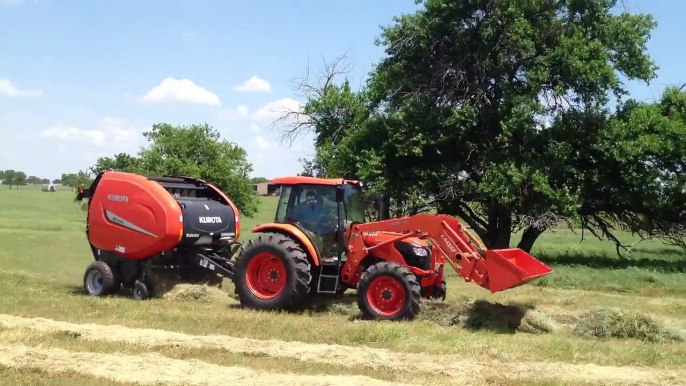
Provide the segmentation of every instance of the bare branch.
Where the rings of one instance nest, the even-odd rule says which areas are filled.
[[[305,99],[305,105],[299,105],[297,109],[292,109],[285,111],[273,122],[269,125],[271,130],[280,130],[279,138],[282,143],[287,142],[290,146],[299,136],[308,134],[318,127],[321,123],[314,111],[308,111],[307,104],[310,100],[322,98],[335,83],[335,79],[340,76],[348,73],[354,64],[347,62],[347,55],[345,54],[329,62],[323,57],[324,68],[313,81],[310,78],[309,58],[305,76],[301,78],[294,79],[295,84],[294,89],[295,93]]]

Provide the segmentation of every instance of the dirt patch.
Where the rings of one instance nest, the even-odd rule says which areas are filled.
[[[552,333],[556,328],[556,324],[553,319],[529,305],[492,303],[484,300],[464,300],[457,305],[450,305],[445,303],[427,302],[422,311],[421,318],[432,320],[442,325],[449,326],[457,326],[471,330],[490,330],[502,333],[514,333],[519,332],[537,334]]]
[[[324,386],[347,385],[379,385],[402,385],[398,383],[386,382],[363,376],[322,376],[285,374],[264,372],[242,367],[226,367],[195,360],[180,360],[168,358],[154,353],[139,355],[122,355],[82,352],[72,352],[62,349],[29,347],[22,345],[0,345],[0,364],[13,369],[32,369],[54,374],[71,372],[118,382],[134,383],[142,385],[164,384],[169,385],[194,385],[279,386],[302,385]]]
[[[631,338],[653,342],[678,341],[683,341],[683,337],[675,332],[669,330],[656,320],[648,315],[642,313],[618,309],[596,309],[588,312],[580,316],[573,331],[574,335],[582,337],[611,338]]]
[[[624,385],[637,384],[643,385],[686,384],[686,371],[670,371],[644,368],[541,362],[508,362],[451,356],[433,356],[424,354],[404,353],[359,346],[349,346],[241,338],[218,335],[199,336],[153,329],[140,329],[113,325],[77,324],[40,318],[24,318],[0,314],[0,326],[9,329],[24,329],[33,334],[68,333],[78,339],[114,343],[133,344],[149,347],[161,346],[217,349],[234,353],[282,358],[354,368],[362,367],[410,374],[414,372],[439,373],[454,377],[465,384],[479,384],[489,379],[557,379],[572,382],[600,382],[604,384],[620,383]]]

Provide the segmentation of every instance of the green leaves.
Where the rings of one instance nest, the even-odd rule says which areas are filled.
[[[233,143],[220,139],[220,134],[208,125],[174,126],[167,124],[156,124],[150,131],[143,133],[151,145],[140,150],[138,156],[119,154],[112,158],[106,157],[99,158],[97,162],[91,169],[95,172],[103,170],[116,170],[156,176],[167,175],[191,176],[205,180],[223,190],[236,205],[242,215],[251,216],[257,212],[257,197],[254,192],[249,175],[253,166],[247,161],[245,150]]]
[[[376,42],[384,47],[386,55],[375,67],[363,91],[352,92],[346,80],[338,87],[327,81],[327,88],[311,88],[306,110],[316,137],[317,162],[324,174],[335,177],[347,172],[365,180],[370,191],[390,197],[396,207],[410,213],[428,202],[433,209],[465,219],[490,247],[508,247],[511,232],[526,229],[521,246],[528,250],[541,231],[571,220],[611,238],[611,221],[631,229],[665,233],[683,217],[674,207],[683,208],[686,98],[679,90],[668,89],[660,103],[617,102],[621,108],[613,115],[607,111],[610,92],[619,98],[626,93],[619,77],[649,82],[658,68],[646,53],[646,43],[655,24],[650,15],[613,14],[614,0],[566,1],[535,0],[524,2],[427,0],[417,13],[396,17]]]

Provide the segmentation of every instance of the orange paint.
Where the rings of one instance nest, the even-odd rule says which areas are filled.
[[[257,233],[272,230],[278,230],[283,232],[294,237],[305,246],[306,249],[310,256],[311,256],[315,266],[319,266],[319,260],[318,255],[316,249],[306,234],[299,229],[293,225],[289,224],[268,223],[259,225],[252,230],[253,233]]]

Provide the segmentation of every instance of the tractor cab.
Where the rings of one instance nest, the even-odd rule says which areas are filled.
[[[316,247],[320,260],[324,263],[336,264],[345,260],[346,240],[347,233],[353,223],[365,223],[365,214],[361,194],[361,183],[357,181],[338,179],[327,179],[297,176],[274,179],[270,182],[280,188],[280,194],[274,222],[294,225],[306,234]]]

